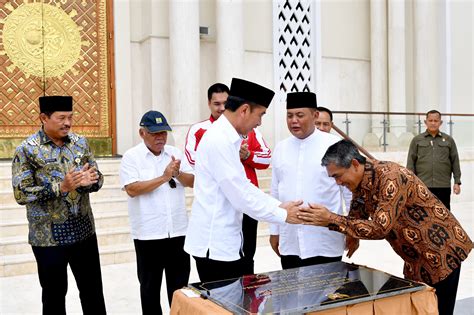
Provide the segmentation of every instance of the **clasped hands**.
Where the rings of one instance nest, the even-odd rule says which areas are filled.
[[[326,207],[318,204],[309,203],[308,206],[303,206],[303,201],[299,200],[299,201],[284,202],[279,206],[287,210],[287,217],[286,222],[292,224],[300,224],[320,226],[328,226],[331,213]]]
[[[170,162],[165,169],[163,173],[163,175],[166,180],[167,181],[171,180],[174,177],[178,177],[180,173],[180,166],[181,160],[179,159],[177,159],[173,156],[171,156],[171,160]]]
[[[99,175],[96,167],[90,167],[89,163],[87,163],[79,170],[77,170],[73,167],[67,172],[63,180],[60,184],[60,191],[64,193],[72,191],[80,187],[88,186],[97,183],[99,179]]]

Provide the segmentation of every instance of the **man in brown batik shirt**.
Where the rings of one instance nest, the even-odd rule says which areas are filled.
[[[327,227],[345,234],[351,239],[348,245],[348,258],[352,255],[359,245],[358,239],[386,239],[395,251],[404,261],[404,272],[405,278],[426,283],[434,287],[438,298],[439,314],[453,314],[461,264],[467,257],[473,245],[471,240],[452,213],[436,198],[432,194],[421,180],[409,170],[395,163],[364,159],[350,141],[343,140],[329,147],[321,162],[326,167],[329,176],[333,177],[339,185],[347,187],[353,194],[350,211],[347,217],[341,216],[328,211],[324,206],[310,204],[310,208],[302,209],[298,217],[308,224]]]

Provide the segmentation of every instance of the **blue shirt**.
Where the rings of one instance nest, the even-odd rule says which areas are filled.
[[[103,183],[103,175],[99,172],[99,181],[95,184],[85,187],[81,187],[68,193],[61,193],[60,184],[71,167],[80,169],[87,163],[92,167],[98,167],[91,152],[87,141],[84,137],[71,133],[65,138],[64,146],[57,146],[41,129],[22,142],[17,148],[14,155],[12,165],[12,182],[15,198],[18,203],[26,206],[29,225],[29,243],[34,246],[55,246],[72,244],[87,238],[95,233],[94,222],[88,193],[98,191]]]

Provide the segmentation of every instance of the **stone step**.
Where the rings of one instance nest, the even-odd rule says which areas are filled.
[[[11,160],[0,161],[0,178],[6,177],[10,177],[11,178],[12,173],[11,168],[12,164]]]
[[[28,253],[13,255],[7,255],[0,257],[0,277],[4,277],[20,275],[37,273],[37,268],[34,256],[30,247],[30,252]],[[132,242],[124,244],[101,246],[99,244],[99,249],[101,265],[117,264],[135,261],[136,258],[133,244]]]
[[[29,251],[21,254],[0,254],[0,277],[4,277],[20,275],[37,273],[37,268],[35,259],[30,246],[28,245]],[[105,265],[132,262],[136,260],[135,252],[132,239],[129,242],[121,244],[103,245],[99,244],[99,249],[101,265]],[[267,223],[259,223],[259,227],[257,239],[257,246],[267,246],[269,235]]]
[[[116,227],[112,227],[108,228],[97,229],[98,244],[102,246],[117,244],[127,244],[131,242],[130,231],[129,226],[120,226]],[[28,233],[24,233],[26,234],[6,237],[0,237],[0,255],[10,255],[23,254],[27,253],[31,251],[31,246],[27,243]]]
[[[104,185],[99,191],[90,194],[91,198],[99,199],[110,198],[115,198],[119,197],[126,198],[127,196],[126,192],[122,191],[120,185]],[[12,204],[16,203],[12,190],[0,190],[0,204],[5,205]]]
[[[91,196],[91,204],[94,215],[105,212],[126,211],[128,210],[127,205],[127,197],[103,198],[95,198],[93,193]],[[12,204],[0,205],[0,221],[2,222],[17,221],[22,219],[26,219],[26,206],[13,203]]]
[[[113,211],[94,213],[94,216],[96,229],[103,228],[109,228],[123,226],[129,226],[128,212],[126,209],[121,211]],[[21,220],[6,220],[0,222],[0,237],[8,237],[18,235],[28,235],[28,223],[26,218]]]
[[[114,211],[128,211],[128,205],[126,196],[118,197],[112,197],[108,198],[104,197],[100,198],[95,196],[91,193],[91,205],[94,215],[100,213]],[[21,220],[26,218],[26,206],[17,204],[13,202],[5,205],[0,205],[0,222],[9,223],[7,222]],[[185,202],[187,210],[191,208],[193,199],[194,197],[192,193],[188,193],[187,192]]]

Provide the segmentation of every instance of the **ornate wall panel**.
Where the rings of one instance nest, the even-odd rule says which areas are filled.
[[[46,0],[42,1],[14,0],[0,0],[0,157],[10,157],[14,148],[22,139],[38,130],[40,124],[38,116],[39,111],[38,98],[43,95],[72,95],[74,100],[74,114],[73,131],[89,138],[98,155],[112,155],[112,107],[110,88],[111,84],[109,52],[108,50],[110,29],[107,24],[109,11],[107,0]]]
[[[313,71],[313,59],[311,53],[313,48],[312,43],[311,28],[312,24],[312,9],[310,0],[275,0],[273,3],[273,32],[274,84],[276,94],[274,98],[275,110],[275,124],[285,120],[286,106],[286,94],[292,92],[313,91],[312,75]],[[275,133],[275,139],[281,139],[283,134],[281,128],[276,128]]]

